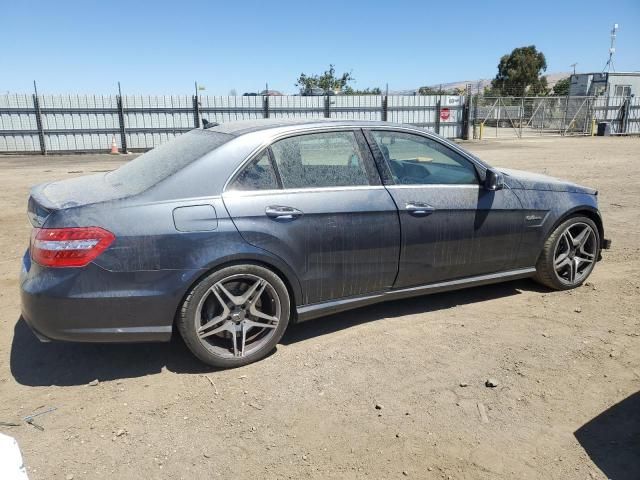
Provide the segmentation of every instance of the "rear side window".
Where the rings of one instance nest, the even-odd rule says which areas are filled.
[[[396,184],[414,185],[427,184],[478,184],[477,176],[474,165],[456,152],[434,140],[418,135],[389,131],[372,131],[371,133],[391,171]]]
[[[229,190],[263,190],[278,189],[279,187],[276,174],[269,156],[268,151],[264,153],[242,170],[230,186]]]
[[[301,135],[284,139],[276,142],[271,146],[274,159],[281,177],[284,188],[308,188],[369,185],[369,178],[364,160],[357,142],[354,132],[343,131]]]

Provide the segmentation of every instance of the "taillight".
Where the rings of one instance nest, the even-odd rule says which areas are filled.
[[[110,232],[99,227],[74,227],[72,228],[48,228],[34,229],[31,244],[31,255],[33,260],[41,265],[49,267],[78,267],[85,266],[96,258],[115,240],[115,236]]]

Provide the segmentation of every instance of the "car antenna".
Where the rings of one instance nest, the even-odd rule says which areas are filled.
[[[203,125],[203,129],[206,129],[214,127],[219,125],[219,123],[213,122],[208,121],[207,119],[203,118],[202,121]]]

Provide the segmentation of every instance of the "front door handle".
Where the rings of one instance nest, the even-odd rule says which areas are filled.
[[[414,216],[427,216],[433,213],[436,209],[432,206],[428,204],[420,202],[410,202],[405,205],[405,208],[408,213]]]
[[[304,214],[301,210],[292,207],[286,206],[269,206],[265,208],[265,213],[267,216],[276,220],[294,220]]]

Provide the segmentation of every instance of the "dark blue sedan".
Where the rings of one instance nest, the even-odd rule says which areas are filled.
[[[21,283],[23,317],[40,339],[99,342],[167,341],[176,329],[196,356],[216,367],[235,367],[260,359],[273,349],[289,324],[377,302],[527,277],[556,290],[579,287],[591,273],[603,249],[608,247],[594,189],[540,175],[492,167],[452,143],[419,128],[383,122],[260,120],[222,124],[190,132],[141,156],[114,171],[35,186],[28,201],[28,214],[34,230],[24,259]]]

